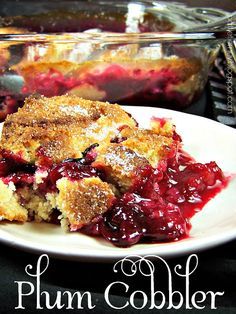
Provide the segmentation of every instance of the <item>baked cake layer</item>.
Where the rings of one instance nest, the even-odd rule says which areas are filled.
[[[8,116],[4,124],[1,142],[0,149],[9,150],[15,154],[19,154],[25,161],[32,163],[40,163],[42,155],[48,157],[54,162],[59,162],[67,158],[78,158],[82,157],[82,152],[91,145],[98,142],[109,142],[112,137],[116,136],[120,127],[124,125],[134,127],[136,123],[121,107],[115,104],[109,104],[96,101],[88,101],[75,96],[61,96],[49,98],[43,97],[35,98],[33,97],[26,99],[24,107],[19,109],[17,113]]]

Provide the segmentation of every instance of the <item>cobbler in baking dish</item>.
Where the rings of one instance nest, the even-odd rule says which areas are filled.
[[[196,57],[180,57],[176,56],[164,57],[162,48],[158,47],[141,47],[136,44],[125,45],[97,53],[95,59],[88,58],[87,54],[96,47],[86,47],[82,44],[66,44],[62,47],[56,44],[52,44],[43,50],[43,56],[40,47],[29,46],[25,58],[13,68],[18,74],[24,78],[24,83],[21,91],[23,95],[29,95],[33,93],[38,93],[48,97],[56,96],[66,94],[74,95],[88,99],[113,102],[119,102],[119,104],[132,105],[138,104],[152,105],[156,105],[173,108],[177,105],[179,109],[187,106],[198,97],[204,83],[205,79],[202,74],[203,66],[201,60]],[[85,55],[85,49],[88,50]],[[73,60],[77,57],[77,61]]]
[[[24,105],[18,112],[8,116],[4,124],[0,146],[0,215],[2,220],[23,222],[30,221],[61,223],[62,227],[73,232],[78,231],[93,236],[101,236],[118,246],[127,247],[139,242],[157,242],[178,240],[188,236],[191,225],[189,219],[198,211],[217,193],[228,183],[222,171],[214,161],[204,164],[197,162],[182,150],[182,141],[173,124],[167,119],[153,118],[149,129],[141,129],[135,120],[118,105],[87,100],[74,96],[59,96],[50,98],[42,97],[31,97],[26,100]]]

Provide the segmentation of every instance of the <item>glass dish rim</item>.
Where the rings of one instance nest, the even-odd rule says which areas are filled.
[[[224,31],[220,31],[182,32],[159,32],[137,33],[115,33],[111,32],[91,33],[80,32],[68,33],[33,33],[11,34],[0,34],[0,45],[8,43],[10,44],[17,43],[48,43],[52,42],[57,43],[75,43],[80,42],[101,43],[108,43],[114,44],[125,43],[130,44],[140,42],[161,42],[159,43],[168,42],[185,43],[191,41],[222,41],[227,40],[227,31],[223,30]],[[231,32],[234,38],[236,38],[236,31],[232,30]]]
[[[173,1],[169,1],[143,0],[117,0],[115,3],[111,0],[97,0],[95,4],[90,0],[83,1],[77,0],[77,2],[82,2],[91,5],[104,5],[108,7],[112,5],[117,7],[131,3],[143,4],[144,6],[153,8],[164,5],[168,9],[175,7],[186,10],[190,13],[212,18],[212,16],[218,16],[218,20],[213,18],[209,23],[204,24],[200,24],[195,27],[191,27],[181,31],[153,32],[147,32],[143,33],[137,32],[133,32],[127,33],[123,32],[119,33],[113,32],[75,32],[39,33],[35,32],[23,33],[0,34],[0,44],[3,42],[19,42],[23,43],[34,42],[59,42],[64,43],[83,41],[102,43],[114,43],[150,42],[165,42],[172,41],[185,42],[193,40],[223,40],[227,35],[227,29],[214,29],[214,26],[217,25],[218,21],[224,20],[230,17],[236,18],[236,12],[229,12],[222,9],[207,7],[192,7],[181,2]],[[229,29],[236,38],[236,26],[235,29]]]

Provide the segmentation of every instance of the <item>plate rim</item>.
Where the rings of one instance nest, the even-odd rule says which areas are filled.
[[[236,231],[230,230],[224,238],[220,235],[216,236],[212,235],[202,238],[200,242],[198,238],[191,238],[191,236],[186,239],[168,243],[169,244],[177,243],[178,248],[177,252],[173,250],[172,252],[156,253],[154,248],[161,244],[159,243],[147,244],[148,250],[143,251],[142,247],[137,250],[125,253],[126,248],[118,248],[119,253],[115,254],[112,251],[106,252],[106,256],[102,251],[95,255],[84,252],[79,254],[58,252],[60,251],[50,248],[42,248],[38,247],[31,245],[20,243],[14,240],[15,236],[11,239],[2,237],[2,232],[0,229],[0,242],[4,244],[13,248],[19,249],[26,252],[36,254],[46,254],[50,257],[59,259],[63,260],[74,261],[89,262],[93,263],[100,262],[105,262],[110,263],[122,259],[127,256],[137,255],[142,256],[151,254],[159,256],[164,258],[169,259],[199,252],[207,250],[226,243],[236,239]],[[187,245],[183,247],[182,245],[186,240]],[[202,243],[207,240],[207,244]],[[161,243],[163,246],[167,243]],[[192,244],[194,244],[194,251],[192,245]]]

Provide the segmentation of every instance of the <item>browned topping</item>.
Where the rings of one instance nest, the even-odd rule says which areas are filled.
[[[124,146],[117,144],[112,144],[109,146],[105,147],[100,150],[97,158],[93,165],[94,166],[102,169],[106,172],[108,180],[114,184],[118,187],[123,191],[127,190],[132,185],[139,175],[141,169],[146,167],[149,163],[147,159],[143,157],[138,156],[134,151]]]
[[[72,230],[78,229],[85,224],[89,223],[99,215],[103,213],[108,210],[114,200],[114,195],[108,183],[103,182],[98,178],[89,178],[83,179],[79,181],[71,181],[65,178],[64,178],[57,181],[57,186],[59,190],[59,194],[57,198],[57,203],[58,207],[62,213],[63,217],[68,219],[68,222]]]
[[[156,134],[155,131],[136,128],[132,128],[126,127],[121,132],[121,137],[128,138],[121,143],[126,147],[133,150],[135,152],[140,156],[145,157],[150,163],[153,167],[157,167],[158,163],[161,159],[167,158],[169,155],[171,150],[176,150],[178,144],[174,142],[172,138]]]
[[[75,96],[66,96],[48,98],[44,97],[35,98],[33,97],[26,99],[24,107],[14,114],[8,116],[3,128],[2,138],[0,144],[0,148],[10,150],[16,153],[20,153],[25,160],[31,162],[37,162],[37,156],[36,152],[40,148],[44,150],[45,155],[51,157],[54,162],[58,162],[66,158],[80,158],[82,152],[93,143],[104,141],[109,141],[116,133],[120,125],[126,124],[132,127],[135,125],[135,121],[123,110],[118,105],[86,100],[80,98]]]

